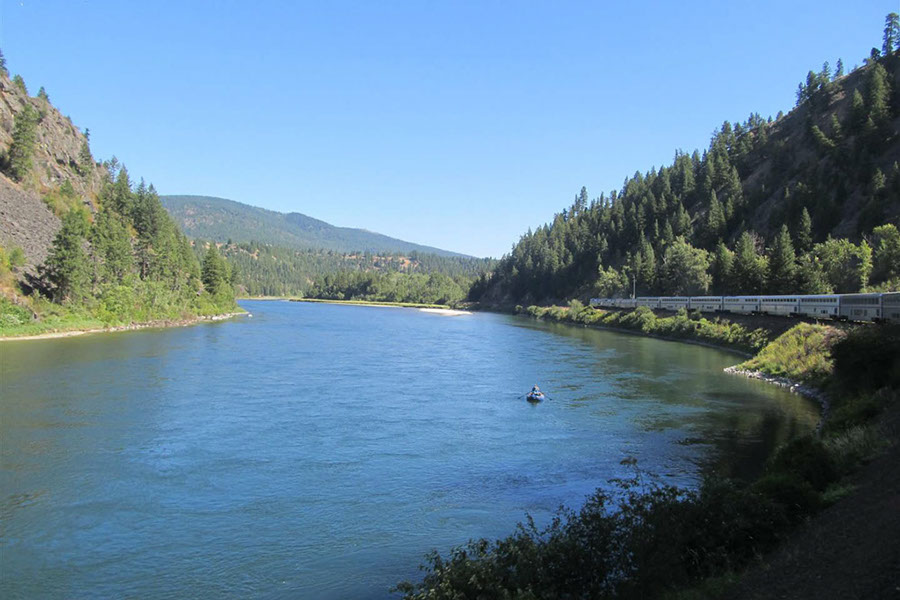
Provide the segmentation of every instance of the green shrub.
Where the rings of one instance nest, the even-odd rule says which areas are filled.
[[[871,392],[884,388],[900,389],[900,326],[895,325],[857,327],[841,339],[835,342],[831,351],[834,362],[835,385],[842,390],[854,393]]]
[[[815,490],[822,491],[831,483],[837,480],[839,476],[838,468],[831,454],[821,441],[811,436],[803,436],[792,440],[780,448],[769,461],[768,471],[772,473],[782,473],[789,474],[809,483]]]
[[[887,444],[886,439],[873,425],[854,425],[826,438],[823,443],[839,471],[843,473],[848,473],[874,455]]]
[[[790,521],[795,522],[818,511],[822,503],[820,496],[809,482],[792,474],[781,472],[767,474],[754,483],[753,490],[784,508],[786,516]]]

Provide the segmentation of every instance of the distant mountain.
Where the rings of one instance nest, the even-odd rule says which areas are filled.
[[[182,195],[161,196],[161,201],[170,214],[189,237],[225,242],[230,239],[237,243],[254,241],[267,244],[298,249],[320,249],[340,252],[405,253],[410,252],[427,253],[442,256],[466,256],[462,254],[397,239],[367,230],[334,226],[326,222],[298,213],[281,213],[217,197]]]

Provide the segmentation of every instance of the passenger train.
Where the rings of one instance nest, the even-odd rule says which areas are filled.
[[[592,298],[590,302],[591,307],[608,308],[633,308],[641,306],[657,309],[676,311],[682,308],[701,312],[775,315],[839,320],[900,323],[900,292],[870,293],[823,295],[742,296],[658,297],[644,297],[617,299],[611,298]]]

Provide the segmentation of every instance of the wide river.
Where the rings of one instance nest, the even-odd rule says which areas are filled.
[[[491,314],[449,316],[407,309],[279,302],[243,302],[252,317],[188,327],[0,344],[0,598],[386,598],[397,581],[420,576],[416,568],[431,548],[444,551],[473,537],[508,535],[527,513],[544,523],[560,504],[576,507],[595,489],[635,471],[622,461],[633,457],[648,479],[693,486],[708,472],[744,477],[757,473],[768,452],[788,435],[815,427],[817,406],[774,387],[721,372],[741,357],[709,348]],[[522,396],[536,382],[551,398],[532,406]]]

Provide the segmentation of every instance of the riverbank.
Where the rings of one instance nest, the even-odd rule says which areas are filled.
[[[43,333],[17,335],[13,336],[0,336],[0,342],[25,341],[71,337],[97,333],[110,333],[155,328],[182,327],[207,322],[216,322],[244,315],[251,316],[245,311],[211,315],[204,315],[181,319],[168,319],[114,326],[106,326],[95,320],[98,325],[85,327],[83,323],[67,328],[54,329]]]
[[[612,311],[593,309],[573,300],[568,307],[555,306],[547,307],[530,306],[526,308],[517,307],[516,314],[523,314],[539,320],[553,321],[627,333],[634,333],[666,340],[694,343],[736,352],[746,356],[753,356],[782,332],[773,327],[759,327],[752,329],[744,325],[720,318],[710,320],[696,314],[690,315],[686,311],[668,316],[660,316],[644,306],[630,311]]]
[[[439,304],[396,302],[373,301],[357,300],[339,300],[308,298],[289,298],[288,300],[294,302],[300,302],[321,303],[347,305],[372,306],[404,308],[433,309],[452,310],[450,306]]]
[[[619,494],[600,491],[578,510],[561,512],[559,520],[543,531],[527,525],[503,540],[476,540],[443,556],[433,552],[422,567],[426,574],[420,583],[402,582],[397,588],[407,600],[438,600],[464,596],[520,594],[537,597],[583,596],[587,597],[709,599],[734,596],[750,600],[774,597],[818,598],[840,589],[839,597],[884,597],[895,592],[900,554],[896,507],[899,482],[897,427],[885,430],[885,420],[897,423],[900,403],[900,328],[889,326],[842,327],[793,322],[787,331],[753,330],[719,319],[710,322],[699,315],[658,316],[648,309],[623,312],[590,311],[575,301],[568,307],[532,307],[516,310],[536,318],[605,329],[613,322],[632,333],[657,337],[660,332],[675,332],[677,341],[716,340],[720,345],[754,350],[752,358],[726,371],[779,385],[819,400],[830,419],[820,424],[815,435],[796,436],[768,457],[764,474],[752,482],[708,480],[696,491],[646,483],[637,467],[634,480],[622,482]],[[859,528],[835,525],[846,521],[861,523]],[[867,582],[862,586],[841,574]]]

